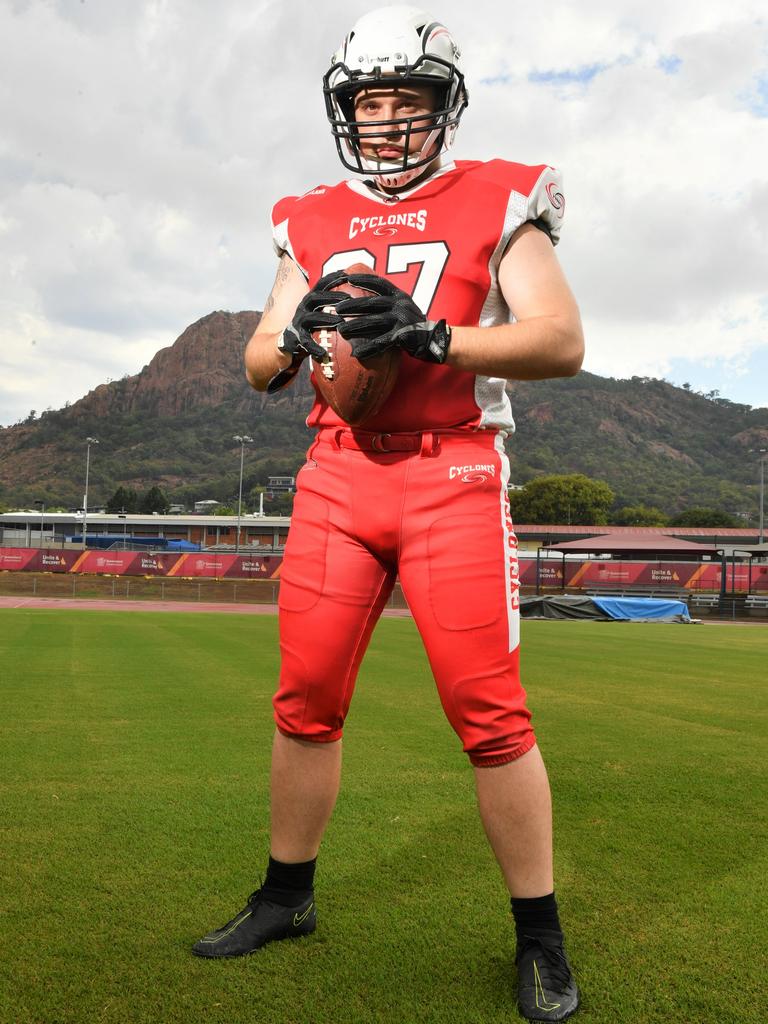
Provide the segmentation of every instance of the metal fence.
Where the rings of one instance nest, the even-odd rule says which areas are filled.
[[[280,584],[279,580],[188,579],[175,579],[156,577],[116,577],[89,575],[17,572],[0,572],[0,594],[7,596],[74,599],[103,599],[119,601],[139,601],[144,600],[219,603],[247,603],[273,605],[277,604]],[[397,583],[386,607],[401,609],[408,609],[400,587]]]

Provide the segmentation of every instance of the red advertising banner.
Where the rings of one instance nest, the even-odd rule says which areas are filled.
[[[749,565],[737,563],[733,566],[729,563],[726,570],[726,589],[728,593],[735,591],[768,592],[768,565],[762,564],[752,565],[750,574]]]
[[[563,588],[563,568],[561,560],[541,559],[539,563],[539,572],[540,584],[542,587]],[[520,559],[519,564],[519,575],[521,586],[536,586],[537,563],[535,559]]]
[[[33,567],[36,571],[49,572],[57,572],[66,573],[71,571],[79,556],[78,551],[58,550],[50,551],[44,550],[39,553],[39,557],[34,562]]]
[[[108,551],[88,549],[84,551],[74,550],[55,550],[28,548],[0,548],[0,571],[72,572],[85,574],[244,579],[254,578],[277,578],[283,556],[276,555],[258,556],[197,552],[188,554]]]
[[[179,554],[152,554],[145,552],[115,552],[99,550],[88,550],[82,554],[70,571],[74,572],[94,574],[119,575],[166,576],[179,559]]]
[[[181,553],[115,552],[89,549],[84,551],[28,548],[0,548],[0,571],[19,571],[197,578],[244,579],[274,579],[280,576],[282,555],[255,555],[217,554],[205,552]],[[565,586],[572,589],[590,589],[641,586],[716,592],[721,590],[721,562],[659,562],[606,560],[566,560],[564,566],[562,558],[542,558],[539,563],[539,582],[542,589],[562,589],[565,570]],[[768,593],[768,564],[740,562],[732,565],[729,561],[726,572],[726,592]],[[537,567],[536,558],[521,558],[519,564],[521,585],[535,588]]]
[[[203,578],[274,578],[278,575],[283,556],[263,556],[224,554],[212,554],[205,552],[196,552],[179,556],[177,562],[169,572],[168,576]]]
[[[689,586],[693,578],[702,567],[699,563],[686,562],[646,562],[601,560],[582,563],[574,563],[567,567],[566,578],[569,586],[577,587],[586,586],[626,586],[637,585],[659,587],[681,588]]]
[[[237,562],[228,575],[243,578],[279,578],[282,561],[282,556],[267,556],[263,557],[245,556],[237,556]]]
[[[565,586],[569,588],[593,589],[640,586],[720,592],[722,567],[720,562],[650,562],[606,560],[565,561]],[[750,566],[743,562],[732,565],[729,561],[726,572],[726,592],[768,592],[768,565],[757,563]],[[542,588],[563,588],[563,559],[550,558],[539,560],[539,583]],[[533,587],[536,583],[536,559],[520,560],[520,577],[522,585]]]
[[[0,571],[18,571],[69,572],[82,553],[77,551],[21,548],[0,548]]]
[[[30,569],[30,563],[39,553],[39,551],[28,549],[6,548],[8,549],[0,549],[0,570],[5,571],[20,571]]]

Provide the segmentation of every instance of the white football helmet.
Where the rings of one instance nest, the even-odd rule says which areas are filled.
[[[323,81],[327,114],[340,158],[345,167],[357,173],[371,174],[380,185],[401,188],[423,172],[424,167],[450,148],[468,98],[459,64],[460,51],[449,31],[429,14],[415,7],[393,6],[375,10],[360,18],[331,59],[331,66]],[[388,162],[367,159],[361,152],[358,127],[354,114],[354,97],[362,87],[406,84],[434,86],[437,98],[436,110],[427,120],[431,122],[426,130],[421,126],[413,133],[414,122],[424,123],[424,116],[373,122],[385,128],[394,125],[401,127],[404,138],[403,160]],[[424,134],[424,140],[418,152],[408,153],[411,134]]]

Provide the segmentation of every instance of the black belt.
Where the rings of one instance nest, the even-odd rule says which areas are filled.
[[[351,450],[382,453],[397,452],[419,452],[423,455],[433,455],[439,450],[441,436],[463,437],[468,440],[476,439],[480,432],[472,429],[439,429],[434,431],[414,432],[371,432],[348,428],[324,428],[319,431],[317,440],[330,444],[337,450],[342,448]]]

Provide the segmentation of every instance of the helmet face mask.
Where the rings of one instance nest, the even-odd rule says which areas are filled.
[[[341,162],[347,169],[360,174],[372,174],[381,186],[399,188],[420,175],[439,155],[449,149],[467,101],[464,79],[458,66],[459,50],[449,32],[427,14],[412,8],[394,7],[381,9],[363,17],[344,41],[323,80],[326,111]],[[429,85],[434,95],[434,110],[368,122],[355,117],[355,99],[365,88],[382,92],[411,88],[423,91]],[[398,136],[398,148],[402,147],[402,157],[394,160],[378,160],[363,152],[360,139],[375,135],[379,137]],[[420,146],[411,145],[418,136],[424,139]]]

